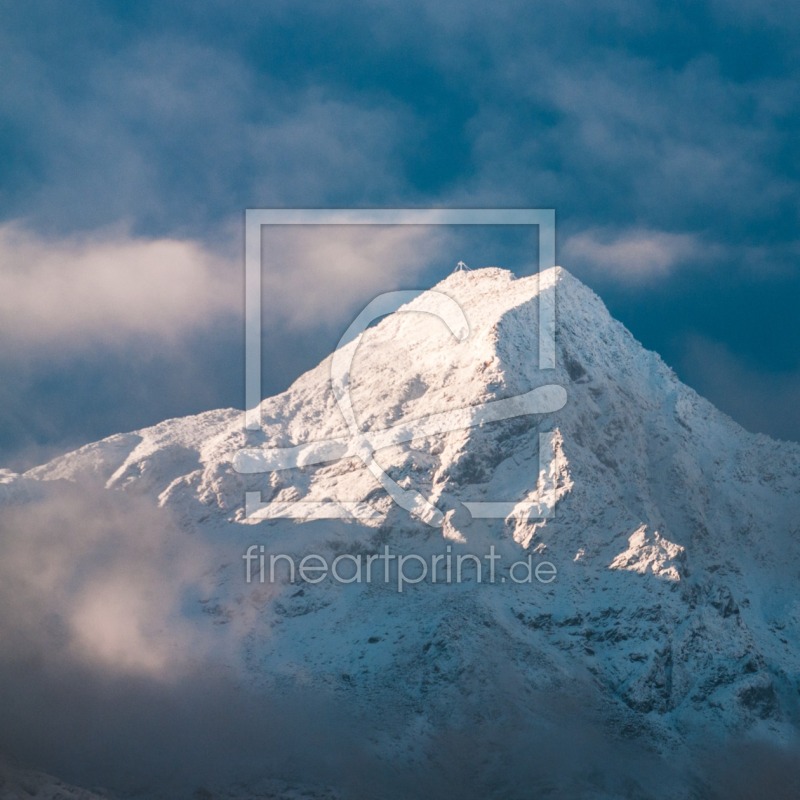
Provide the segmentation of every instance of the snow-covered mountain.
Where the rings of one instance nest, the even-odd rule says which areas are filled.
[[[423,295],[345,345],[352,360],[348,389],[358,428],[381,446],[374,458],[395,485],[426,500],[444,519],[419,506],[417,516],[396,504],[360,456],[331,382],[332,357],[298,379],[286,392],[262,402],[263,431],[245,432],[240,410],[213,411],[106,438],[20,475],[4,474],[0,495],[8,507],[33,502],[54,482],[154,499],[206,552],[193,601],[182,599],[181,612],[190,625],[225,640],[225,661],[255,690],[307,686],[345,702],[364,716],[370,754],[388,764],[441,767],[457,751],[483,744],[458,779],[485,789],[508,781],[508,759],[525,762],[526,740],[561,778],[533,768],[523,776],[529,789],[563,791],[563,796],[666,796],[633,766],[624,788],[599,775],[594,757],[611,762],[610,743],[663,756],[686,778],[672,796],[712,796],[707,776],[686,754],[740,740],[794,747],[800,728],[800,446],[748,433],[683,384],[657,355],[642,348],[593,292],[560,267],[525,279],[495,268],[453,274],[434,288],[442,296]],[[393,582],[245,583],[242,555],[253,544],[268,553],[370,556],[390,546],[396,554],[499,553],[499,580],[407,584],[401,594]],[[564,387],[567,402],[558,410],[479,420],[494,403],[549,386]],[[556,369],[539,369],[539,302],[548,293],[556,293]],[[528,556],[556,567],[555,581],[520,584],[511,579],[507,565]],[[470,331],[460,339],[432,311],[449,296],[462,308]],[[490,519],[469,511],[473,503],[502,503],[503,517]],[[301,466],[276,470],[276,452],[312,443],[293,452]],[[586,767],[566,769],[565,751],[582,752]],[[327,519],[335,502],[353,515]],[[291,509],[306,519],[268,517]],[[261,500],[246,515],[245,495]],[[540,456],[540,440],[553,448]]]

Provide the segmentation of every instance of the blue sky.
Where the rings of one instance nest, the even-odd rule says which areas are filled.
[[[23,467],[83,441],[206,408],[243,405],[241,257],[243,210],[248,207],[554,207],[558,216],[558,261],[594,288],[643,344],[660,352],[682,378],[750,429],[800,440],[800,338],[794,309],[800,294],[799,72],[800,10],[788,3],[748,1],[677,3],[617,0],[601,3],[360,2],[115,3],[0,3],[0,462]],[[380,289],[431,284],[463,257],[469,264],[499,263],[522,272],[530,268],[531,245],[522,234],[437,237],[422,231],[381,244],[350,237],[336,253],[370,252],[374,260],[325,273],[294,266],[275,279],[273,306],[268,305],[266,393],[276,392],[333,348],[354,309]]]

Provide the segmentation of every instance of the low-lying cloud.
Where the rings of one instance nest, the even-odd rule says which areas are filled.
[[[546,689],[531,685],[507,653],[487,651],[475,654],[492,680],[478,680],[470,668],[459,674],[457,687],[441,684],[411,705],[405,692],[326,691],[323,680],[310,681],[300,663],[295,685],[286,673],[276,692],[275,676],[263,671],[252,676],[272,690],[256,691],[235,668],[249,645],[253,659],[262,643],[248,636],[246,612],[239,625],[216,626],[197,617],[198,597],[210,590],[221,556],[204,545],[201,531],[187,532],[142,496],[57,483],[38,487],[40,496],[0,509],[0,755],[81,786],[104,786],[115,795],[182,800],[189,798],[275,796],[271,778],[305,783],[313,796],[332,796],[330,786],[348,798],[396,800],[412,797],[460,798],[553,796],[666,798],[699,795],[713,800],[762,796],[795,798],[799,780],[796,753],[774,747],[704,742],[704,747],[662,756],[635,739],[623,737],[579,660],[565,686]],[[431,688],[436,686],[436,661],[430,661]]]
[[[140,336],[173,341],[223,316],[241,313],[241,271],[230,260],[215,254],[197,242],[187,240],[135,238],[123,232],[110,231],[59,239],[45,239],[13,223],[0,226],[0,334],[7,348],[63,349],[102,345],[115,346]]]
[[[32,657],[74,663],[125,675],[143,675],[163,679],[174,678],[190,659],[204,656],[209,649],[183,617],[182,610],[187,596],[201,593],[210,556],[200,537],[189,537],[166,512],[155,507],[149,499],[55,482],[41,485],[42,496],[32,502],[0,507],[0,588],[0,647],[6,658]]]

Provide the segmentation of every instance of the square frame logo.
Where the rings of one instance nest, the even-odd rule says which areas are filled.
[[[538,228],[539,252],[537,276],[555,264],[555,209],[246,209],[245,222],[245,430],[261,430],[262,310],[262,227],[286,225],[340,226],[355,225],[406,225],[429,226],[532,225]],[[234,457],[234,468],[242,474],[265,473],[354,456],[360,458],[393,500],[425,523],[437,527],[443,524],[444,514],[418,492],[400,488],[373,459],[376,448],[399,443],[391,430],[361,432],[355,420],[349,398],[349,360],[341,358],[343,343],[361,334],[377,317],[402,310],[403,304],[418,296],[419,292],[390,292],[373,299],[351,325],[334,353],[331,382],[336,400],[351,432],[349,439],[313,442],[288,448],[243,448]],[[539,433],[539,469],[537,501],[463,502],[472,518],[546,518],[553,515],[555,503],[555,478],[549,475],[554,453],[553,432]],[[377,519],[382,514],[366,502],[261,502],[261,492],[245,492],[245,517],[256,520],[282,517],[308,519],[335,518]],[[481,406],[463,409],[463,427],[530,414],[542,414],[558,410],[567,402],[564,387],[552,383],[512,398],[490,401]],[[539,370],[555,369],[555,283],[552,292],[539,292]],[[438,306],[451,304],[449,310],[435,310],[459,341],[469,335],[469,326],[463,312],[454,299],[430,289],[424,295],[438,295]],[[413,438],[437,432],[438,414],[416,421],[411,430],[404,425],[405,436]],[[457,270],[466,266],[460,261]]]

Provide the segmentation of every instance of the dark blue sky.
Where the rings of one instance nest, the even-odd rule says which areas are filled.
[[[790,4],[752,1],[674,3],[620,0],[592,5],[565,0],[557,3],[239,2],[235,3],[0,2],[0,292],[0,309],[6,317],[0,349],[0,461],[20,466],[93,438],[210,407],[243,404],[240,268],[245,207],[554,207],[558,216],[558,261],[594,288],[645,345],[660,352],[681,377],[750,429],[800,440],[800,345],[795,309],[799,296],[800,9]],[[276,310],[268,322],[266,391],[276,391],[332,348],[355,306],[383,288],[426,285],[444,275],[458,258],[526,270],[531,249],[522,237],[501,240],[488,231],[483,242],[457,236],[431,244],[398,241],[355,274],[282,276],[276,285]],[[186,265],[204,260],[196,277]],[[308,300],[309,280],[319,295]]]

